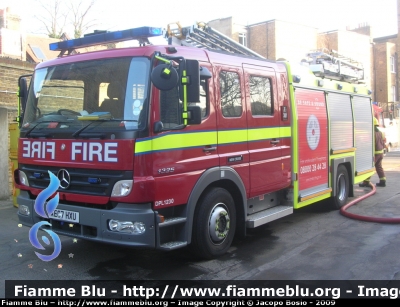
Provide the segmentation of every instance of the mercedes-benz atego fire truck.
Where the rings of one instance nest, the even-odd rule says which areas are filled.
[[[119,40],[123,38],[143,40],[160,34],[160,28],[143,27],[123,31],[102,33],[49,45],[51,49],[61,51],[60,57],[37,64],[27,90],[25,78],[20,79],[21,113],[18,152],[18,168],[15,172],[15,186],[21,191],[17,199],[19,221],[29,227],[45,219],[53,232],[75,238],[128,246],[170,250],[188,246],[199,256],[210,259],[224,254],[230,247],[234,236],[246,237],[246,231],[291,214],[295,210],[326,199],[337,209],[341,208],[353,194],[353,185],[374,174],[373,117],[370,92],[363,84],[345,82],[324,74],[324,58],[306,66],[196,47],[168,45],[152,45],[78,53],[72,51],[89,45]],[[57,192],[58,207],[45,218],[35,213],[35,201],[40,193],[49,187],[52,175],[58,177],[59,185]]]

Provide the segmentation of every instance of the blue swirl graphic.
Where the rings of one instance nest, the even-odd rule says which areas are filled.
[[[49,218],[49,215],[54,212],[59,202],[59,194],[57,193],[54,198],[50,199],[47,203],[46,209],[47,213],[45,211],[45,205],[46,201],[51,195],[57,191],[60,183],[59,179],[52,173],[48,171],[50,177],[50,181],[49,186],[40,193],[37,197],[35,201],[34,208],[37,214],[45,218]]]
[[[40,193],[37,197],[35,201],[34,208],[37,214],[45,218],[49,218],[54,211],[58,205],[59,201],[59,194],[57,193],[53,198],[48,201],[46,206],[46,200],[57,191],[60,183],[59,179],[52,173],[48,171],[50,177],[50,181],[49,186]],[[50,255],[45,255],[35,252],[39,259],[43,261],[50,261],[56,258],[60,254],[61,250],[61,242],[57,234],[50,230],[42,229],[44,231],[51,237],[54,243],[54,252]],[[51,224],[45,221],[36,223],[32,226],[29,232],[29,239],[32,245],[37,248],[43,250],[45,249],[38,240],[37,235],[41,226],[51,226]],[[42,241],[47,245],[51,244],[49,240],[46,236],[42,236]]]
[[[50,261],[58,257],[61,251],[61,242],[57,234],[50,230],[42,229],[44,231],[51,237],[54,243],[54,250],[52,254],[50,255],[44,255],[37,252],[34,253],[43,261]],[[51,226],[51,224],[45,221],[42,221],[37,223],[33,225],[29,232],[29,239],[32,245],[37,248],[41,250],[45,250],[45,249],[40,243],[37,237],[38,232],[41,226]],[[51,244],[47,237],[43,236],[42,235],[42,239],[47,245]]]

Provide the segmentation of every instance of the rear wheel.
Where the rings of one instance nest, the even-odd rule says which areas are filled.
[[[336,195],[332,197],[331,202],[335,209],[339,209],[344,206],[347,202],[349,194],[349,178],[347,170],[345,166],[341,164],[338,168],[337,173],[335,184],[336,184]]]
[[[205,259],[211,259],[222,255],[227,252],[233,240],[236,226],[236,213],[234,201],[230,193],[226,190],[222,188],[212,188],[204,194],[197,205],[197,206],[194,218],[192,238],[191,248],[195,255]]]

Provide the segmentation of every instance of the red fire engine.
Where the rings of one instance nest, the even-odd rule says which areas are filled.
[[[15,183],[20,192],[17,200],[19,221],[27,227],[46,219],[51,225],[52,231],[67,236],[108,243],[168,250],[189,246],[199,257],[210,258],[220,256],[228,250],[235,235],[245,237],[247,228],[254,228],[293,213],[297,209],[329,198],[335,208],[340,209],[353,194],[353,185],[374,174],[373,149],[373,113],[368,89],[362,84],[338,81],[344,77],[333,71],[326,68],[327,60],[323,55],[314,53],[308,67],[263,59],[244,48],[234,46],[242,55],[230,54],[229,40],[209,50],[216,41],[200,31],[198,41],[201,47],[166,45],[157,46],[144,44],[148,37],[159,35],[162,29],[143,27],[124,31],[100,33],[82,38],[51,44],[52,49],[61,51],[60,57],[37,65],[26,96],[21,98],[21,123],[18,158],[18,168],[15,172]],[[34,206],[36,198],[50,183],[50,172],[60,179],[57,210],[46,218],[36,215]],[[142,46],[73,54],[74,48],[138,38]],[[26,91],[22,77],[21,94]],[[355,78],[347,72],[348,79]]]

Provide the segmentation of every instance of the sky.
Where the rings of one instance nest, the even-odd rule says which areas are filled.
[[[201,21],[203,22],[233,16],[234,22],[244,25],[248,25],[273,19],[288,21],[317,28],[320,32],[342,30],[349,26],[354,28],[361,24],[367,23],[372,27],[373,37],[382,37],[397,34],[397,0],[245,0],[241,1],[235,0],[200,0],[196,1],[170,0],[96,0],[96,3],[90,12],[92,20],[95,20],[97,25],[90,30],[105,30],[112,31],[144,26],[160,27],[166,28],[169,23],[179,22],[183,26],[189,26]],[[43,2],[55,0],[0,0],[0,8],[10,7],[12,11],[20,15],[25,29],[30,33],[45,34],[41,24],[38,20],[37,16],[43,15],[43,11],[37,1]],[[64,0],[65,3],[72,2],[89,1],[87,0]]]

